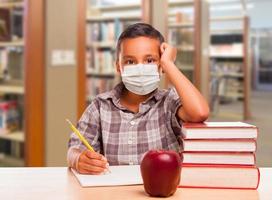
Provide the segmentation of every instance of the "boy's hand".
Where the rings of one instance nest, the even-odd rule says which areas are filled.
[[[160,62],[161,60],[161,66],[163,71],[166,71],[166,67],[167,63],[171,62],[174,63],[174,60],[175,62],[177,52],[175,48],[164,42],[164,43],[161,44],[160,49],[161,53],[161,57]]]
[[[108,171],[108,163],[105,157],[102,155],[96,152],[88,151],[90,150],[86,150],[82,152],[78,160],[77,166],[77,170],[79,173],[86,174],[90,174],[94,175],[103,174],[103,173]]]

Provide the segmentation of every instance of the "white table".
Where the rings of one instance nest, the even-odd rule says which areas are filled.
[[[38,200],[48,199],[49,200],[56,199],[60,200],[65,199],[77,200],[78,199],[95,199],[99,200],[108,199],[112,200],[116,199],[120,200],[127,199],[131,200],[134,199],[151,199],[146,194],[142,185],[135,186],[105,187],[82,188],[76,179],[68,168],[64,167],[50,168],[52,167],[45,167],[41,168],[0,168],[0,199],[3,200],[29,200],[33,199]],[[168,199],[177,199],[181,200],[188,199],[193,200],[198,199],[221,200],[219,199],[236,200],[272,200],[272,168],[260,168],[261,176],[260,185],[258,190],[252,190],[208,189],[190,189],[186,188],[178,189],[176,193]]]

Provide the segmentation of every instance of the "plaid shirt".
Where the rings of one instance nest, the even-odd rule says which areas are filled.
[[[181,132],[181,127],[176,116],[176,113],[181,104],[180,100],[174,88],[166,90],[157,90],[144,102],[139,105],[139,113],[133,113],[120,104],[120,96],[124,87],[123,83],[120,83],[111,91],[98,95],[87,108],[83,114],[77,125],[77,127],[94,149],[104,155],[107,159],[110,165],[140,164],[141,158],[146,151],[153,149],[169,149],[179,151],[180,149],[178,138]],[[76,135],[72,132],[69,142],[69,148],[76,148],[82,150],[86,149],[85,145],[80,141]]]

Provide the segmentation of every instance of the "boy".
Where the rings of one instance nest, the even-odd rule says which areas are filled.
[[[117,53],[116,68],[119,73],[121,73],[122,81],[111,91],[98,95],[86,109],[78,123],[77,127],[95,150],[97,152],[89,152],[73,132],[69,141],[69,149],[67,155],[69,166],[75,168],[79,173],[92,174],[100,174],[106,171],[109,164],[114,165],[139,164],[142,156],[147,151],[151,149],[171,149],[179,152],[179,144],[177,138],[181,131],[179,121],[188,122],[201,122],[207,119],[209,114],[209,108],[207,103],[203,97],[193,85],[179,70],[174,63],[176,55],[175,49],[165,43],[162,35],[150,25],[142,23],[138,23],[129,26],[119,37],[117,45]],[[160,78],[161,71],[163,71],[168,77],[175,89],[161,90],[157,89]]]

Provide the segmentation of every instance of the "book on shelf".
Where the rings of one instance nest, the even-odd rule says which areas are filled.
[[[86,35],[87,44],[91,45],[93,42],[97,42],[101,41],[106,42],[111,42],[115,43],[119,36],[125,28],[135,22],[129,21],[120,21],[117,17],[114,21],[106,22],[92,22],[87,24],[86,31],[87,34]]]
[[[87,35],[86,33],[87,39],[87,44],[92,44],[92,42],[105,41],[114,41],[114,24],[111,22],[105,22],[101,23],[95,22],[96,23],[91,23],[87,25]]]
[[[87,44],[89,47],[86,52],[86,68],[87,74],[89,73],[114,74],[115,70],[114,64],[115,56],[115,48],[116,40],[119,36],[124,28],[128,26],[132,22],[121,21],[117,19],[112,22],[95,22],[87,24]]]
[[[213,95],[217,95],[217,97],[220,97],[220,102],[224,102],[236,99],[242,99],[244,96],[244,89],[243,82],[244,78],[243,67],[243,62],[234,60],[224,60],[212,59],[211,62],[211,82],[216,83],[218,84],[213,87],[212,86],[211,92]]]
[[[14,131],[18,129],[20,124],[20,117],[18,109],[18,106],[16,101],[3,101],[1,102],[0,103],[0,134],[5,134]]]
[[[22,39],[23,37],[23,9],[19,8],[16,8],[12,10],[11,17],[12,18],[11,21],[11,26],[12,38],[16,39],[14,40]]]
[[[16,49],[13,49],[9,50],[8,56],[7,71],[8,75],[11,80],[22,80],[24,79],[24,75],[23,58],[23,53],[22,49],[14,48]]]
[[[257,139],[258,129],[256,126],[252,125],[242,122],[206,122],[202,123],[183,123],[182,128],[182,138],[185,139]]]
[[[0,77],[2,80],[9,81],[9,80],[22,81],[24,78],[23,58],[23,52],[21,48],[2,48],[4,49],[0,49]]]
[[[102,78],[96,77],[98,78],[92,77],[91,78],[87,78],[86,85],[86,94],[89,100],[90,100],[96,96],[97,95],[104,92],[109,91],[115,86],[116,80],[113,78]]]
[[[186,77],[193,81],[194,57],[194,50],[193,46],[194,42],[194,33],[192,28],[172,27],[168,29],[168,40],[170,44],[177,48],[177,55],[176,64],[179,69],[184,73]],[[178,24],[182,24],[191,22],[192,20],[188,14],[181,12],[177,12],[174,16],[174,22]]]
[[[11,15],[11,10],[9,9],[4,8],[0,8],[0,40],[1,42],[6,41],[11,41],[12,38],[11,33],[11,21],[10,23]]]
[[[109,50],[93,50],[87,51],[86,56],[86,69],[87,75],[92,73],[101,74],[114,74],[115,70],[114,64],[113,55],[112,51],[108,49]]]
[[[238,58],[242,58],[243,56],[243,45],[239,43],[235,44],[235,43],[233,44],[215,45],[211,45],[210,48],[210,56],[213,57],[221,57],[232,58],[230,57]]]
[[[193,152],[184,152],[182,153],[183,157],[183,163],[186,164],[208,164],[215,165],[213,164],[226,165],[255,165],[256,161],[256,158],[255,153],[251,152],[197,152],[191,151]]]
[[[242,43],[243,41],[243,34],[235,34],[227,33],[225,34],[212,34],[211,39],[211,44],[216,45],[229,44],[233,44]]]
[[[5,49],[1,49],[0,52],[0,78],[1,80],[5,80],[7,77],[7,73],[8,57],[8,50],[4,48]]]
[[[187,139],[183,140],[183,149],[186,153],[188,151],[201,152],[255,152],[257,147],[256,140],[254,139]]]

